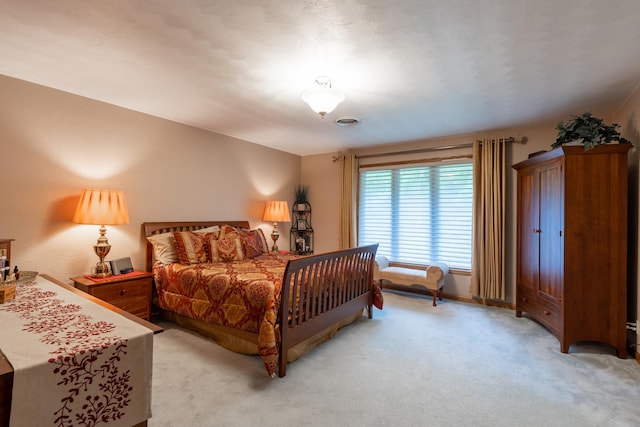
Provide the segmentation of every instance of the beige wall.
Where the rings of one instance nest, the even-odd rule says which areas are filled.
[[[107,259],[130,256],[136,268],[144,268],[144,247],[140,224],[146,221],[218,219],[223,220],[248,219],[253,227],[262,227],[268,237],[273,227],[261,220],[265,201],[269,199],[291,200],[294,188],[301,176],[301,157],[187,126],[7,77],[0,75],[0,181],[3,187],[0,202],[0,238],[16,238],[12,246],[12,263],[24,270],[36,270],[65,281],[70,277],[88,273],[97,260],[92,248],[98,236],[98,226],[72,224],[71,218],[83,187],[113,188],[125,191],[131,224],[106,227],[112,250]],[[280,224],[281,235],[280,248],[288,248],[289,224]]]
[[[302,157],[302,183],[309,185],[309,201],[312,207],[312,223],[314,231],[315,254],[338,250],[338,196],[340,173],[340,164],[333,161],[333,154],[321,154],[323,155],[306,156]]]
[[[328,215],[320,218],[315,214],[321,208],[337,206],[340,166],[332,161],[334,153],[320,156],[307,156],[302,158],[303,170],[303,181],[308,184],[314,211],[314,225],[318,241],[323,243],[316,246],[323,251],[336,250],[338,246],[338,220],[337,209],[333,208]],[[356,154],[361,155],[435,147],[464,145],[485,137],[524,136],[528,138],[526,144],[512,144],[508,152],[507,162],[509,166],[527,158],[529,153],[544,150],[550,150],[556,134],[555,122],[532,127],[508,129],[497,131],[490,134],[480,133],[448,138],[435,139],[357,151]],[[508,302],[514,302],[515,290],[515,209],[516,194],[514,185],[516,174],[511,169],[507,185],[507,273]],[[453,294],[465,298],[471,298],[469,291],[469,275],[455,274],[448,278],[445,293]],[[449,155],[460,155],[466,151],[457,149],[446,152],[439,151],[435,156],[441,157]],[[434,156],[431,152],[430,154],[421,156]]]

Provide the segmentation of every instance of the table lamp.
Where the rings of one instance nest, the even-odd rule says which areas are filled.
[[[277,222],[291,222],[291,218],[287,201],[267,201],[263,217],[263,221],[273,222],[274,227],[271,236],[273,241],[272,252],[278,252],[278,247],[276,243],[279,237],[279,233],[277,229]]]
[[[108,255],[111,247],[106,236],[106,225],[112,225],[129,224],[129,218],[125,198],[123,192],[114,190],[88,189],[84,189],[73,217],[72,222],[80,224],[89,224],[100,225],[100,235],[94,247],[94,250],[99,259],[92,273],[92,277],[106,277],[111,276],[109,264],[104,262],[104,258]]]

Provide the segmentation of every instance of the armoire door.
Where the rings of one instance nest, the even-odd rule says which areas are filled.
[[[518,187],[517,191],[518,203],[518,225],[517,256],[518,260],[517,277],[517,286],[519,291],[527,291],[530,295],[523,298],[529,298],[534,296],[538,286],[539,256],[539,236],[537,232],[539,219],[538,175],[531,169],[518,175]],[[517,310],[520,311],[526,307],[519,306],[520,303],[525,302],[521,298],[517,300]]]
[[[539,238],[539,259],[538,296],[555,304],[559,305],[562,299],[563,285],[563,263],[564,258],[563,229],[564,207],[562,161],[558,160],[538,168],[539,180],[539,189],[538,193],[539,199],[539,223],[537,229],[537,234]]]

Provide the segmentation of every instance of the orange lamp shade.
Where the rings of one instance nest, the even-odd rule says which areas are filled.
[[[84,189],[78,204],[72,220],[74,223],[85,224],[110,225],[129,224],[129,217],[127,207],[123,191],[95,189]]]
[[[263,221],[276,222],[291,222],[291,218],[287,201],[267,201],[263,217]]]

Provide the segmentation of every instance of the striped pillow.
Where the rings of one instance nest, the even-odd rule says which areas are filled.
[[[207,244],[210,237],[208,233],[198,233],[187,231],[182,232],[174,232],[176,251],[178,255],[179,263],[187,265],[205,263],[208,261],[207,250]]]

